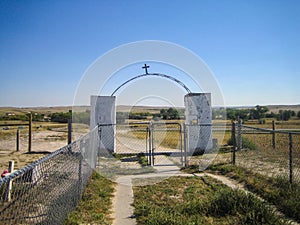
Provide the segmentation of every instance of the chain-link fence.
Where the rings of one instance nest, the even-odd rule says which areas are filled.
[[[249,169],[254,172],[269,176],[280,177],[287,179],[291,182],[300,182],[300,132],[290,132],[286,131],[265,129],[248,126],[239,123],[235,125],[235,141],[232,143],[235,147],[232,152],[233,163],[239,166]]]
[[[150,146],[152,155],[153,165],[163,165],[167,162],[165,158],[168,157],[169,163],[174,164],[181,166],[183,162],[184,149],[183,148],[183,142],[184,136],[182,127],[180,123],[176,123],[169,122],[167,123],[153,123],[149,128],[149,137],[151,140],[151,144]]]
[[[199,170],[204,170],[213,163],[217,164],[222,163],[231,163],[231,148],[225,147],[228,137],[232,134],[226,123],[212,123],[214,124],[190,125],[185,125],[185,149],[187,149],[187,163],[189,166],[194,165],[199,166]],[[192,140],[194,143],[190,143]]]
[[[124,125],[116,125],[115,146],[115,153],[122,155],[128,155],[141,154],[147,157],[148,163],[150,165],[158,165],[165,162],[164,158],[167,156],[168,157],[173,160],[173,163],[182,164],[183,138],[183,133],[182,129],[181,124],[177,123],[148,123],[132,123]],[[106,138],[102,137],[102,141],[110,143],[114,142],[112,138]],[[104,126],[101,126],[101,129],[109,129]]]
[[[147,153],[148,151],[148,137],[149,123],[131,123],[129,124],[121,125],[117,125],[116,128],[116,133],[115,137],[116,141],[116,145],[115,152],[119,154],[132,154]]]
[[[96,161],[99,142],[99,134],[97,127],[86,135],[76,141],[17,171],[13,172],[0,180],[0,224],[62,224],[68,214],[77,204],[80,198],[82,192],[93,169],[96,165]]]
[[[232,123],[231,127],[224,124],[213,124],[211,136],[213,143],[213,148],[202,152],[206,154],[193,154],[188,160],[188,165],[200,165],[201,170],[201,164],[209,165],[218,164],[234,164],[257,173],[271,177],[280,177],[290,181],[291,182],[300,182],[300,132],[266,129],[243,125],[240,121],[239,123]],[[209,140],[207,133],[196,132],[207,140]],[[215,140],[224,140],[219,143]],[[188,130],[184,133],[189,134]],[[187,138],[184,140],[188,142]],[[208,160],[208,158],[212,159],[214,160]]]

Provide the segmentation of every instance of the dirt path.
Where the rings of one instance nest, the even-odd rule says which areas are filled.
[[[142,179],[144,183],[139,183],[139,185],[147,185],[147,178],[165,178],[176,175],[193,176],[192,174],[184,174],[179,171],[180,168],[174,165],[175,164],[166,157],[160,161],[160,165],[154,167],[157,171],[154,173],[145,174],[137,175],[132,175],[119,177],[117,180],[117,184],[113,201],[113,211],[112,216],[114,219],[113,225],[133,225],[137,223],[134,216],[134,207],[132,206],[134,199],[132,187],[132,183],[137,179]]]
[[[113,209],[112,218],[114,218],[113,225],[136,225],[136,220],[134,214],[134,209],[133,204],[134,200],[133,189],[132,191],[133,183],[138,179],[143,179],[147,182],[147,178],[166,178],[172,176],[199,176],[197,177],[205,176],[209,176],[215,179],[220,181],[227,186],[233,189],[238,189],[243,191],[246,193],[252,194],[256,197],[262,201],[264,201],[263,199],[251,192],[246,189],[243,184],[224,176],[220,175],[213,174],[205,172],[201,173],[189,174],[180,172],[180,168],[176,166],[166,157],[164,157],[161,162],[160,166],[154,166],[157,172],[146,174],[138,175],[122,176],[117,179],[117,184],[113,201]],[[275,206],[271,206],[277,211],[277,214],[284,217],[282,213],[277,210]],[[290,223],[294,225],[300,225],[297,222],[290,220]],[[150,184],[146,182],[138,185],[145,185]]]

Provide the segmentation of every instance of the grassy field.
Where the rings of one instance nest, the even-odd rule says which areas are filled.
[[[288,180],[280,177],[274,177],[264,176],[244,168],[230,165],[213,165],[208,169],[212,172],[218,173],[227,176],[245,184],[246,187],[253,192],[254,192],[266,200],[273,204],[286,215],[300,222],[300,184],[298,183],[290,184]]]
[[[93,224],[100,224],[107,225],[112,223],[112,218],[110,217],[112,204],[112,197],[114,190],[114,186],[115,184],[101,176],[94,171],[86,187],[79,204],[74,211],[69,214],[65,222],[65,225]]]
[[[254,197],[241,191],[231,189],[212,178],[208,177],[172,177],[154,185],[148,186],[138,186],[134,187],[134,203],[136,219],[138,224],[155,224],[159,225],[164,224],[182,225],[197,224],[287,224],[287,222],[278,216],[269,208],[263,203]]]

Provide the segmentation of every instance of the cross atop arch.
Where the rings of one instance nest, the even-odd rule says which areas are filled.
[[[150,66],[146,64],[143,64],[145,65],[141,68],[145,69],[145,74],[148,74],[148,70],[147,70]]]

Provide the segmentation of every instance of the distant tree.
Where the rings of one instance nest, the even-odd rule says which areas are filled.
[[[291,117],[297,116],[296,115],[295,111],[291,110]]]
[[[32,113],[32,120],[35,121],[43,121],[44,119],[44,114],[36,113]]]
[[[65,112],[67,113],[61,112],[57,113],[53,113],[48,116],[50,117],[52,122],[67,123],[69,118],[70,120],[72,117],[72,113],[70,112]]]
[[[295,116],[295,112],[291,110],[279,110],[279,114],[277,116],[277,120],[279,120],[288,121],[294,114]]]
[[[227,118],[233,120],[240,118],[240,119],[244,120],[248,120],[249,118],[250,113],[249,109],[240,109],[228,108],[227,111]]]
[[[227,111],[227,118],[231,120],[235,120],[236,118],[236,111],[234,109],[228,108]]]
[[[161,117],[165,120],[169,120],[180,119],[179,112],[174,108],[169,108],[168,110],[162,109],[160,111],[160,117]]]
[[[266,114],[267,111],[268,113],[269,109],[267,107],[263,106],[261,106],[257,105],[255,108],[250,110],[251,117],[254,119],[258,119],[260,122],[260,119],[265,118]]]
[[[179,116],[179,115],[178,111],[174,108],[169,108],[167,111],[168,115],[168,119],[173,120],[181,118]]]
[[[277,114],[276,114],[273,112],[269,113],[266,114],[266,118],[277,118]]]
[[[300,117],[300,111],[298,111],[297,116],[299,119]]]

